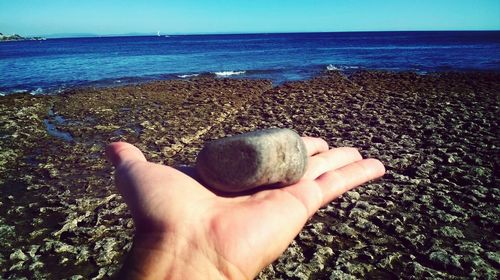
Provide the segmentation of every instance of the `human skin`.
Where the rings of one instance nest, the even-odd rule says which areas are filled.
[[[325,141],[319,138],[303,137],[309,157],[306,172],[298,183],[281,188],[267,189],[250,194],[229,197],[215,194],[192,177],[172,167],[148,162],[140,150],[133,145],[123,142],[112,143],[107,148],[107,156],[116,168],[115,177],[116,184],[131,212],[136,229],[132,248],[119,274],[118,279],[252,279],[264,268],[280,256],[312,215],[320,208],[347,191],[368,181],[382,176],[385,172],[383,164],[375,159],[363,159],[356,149],[347,147],[330,149]]]

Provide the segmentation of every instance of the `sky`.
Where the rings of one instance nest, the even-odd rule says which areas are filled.
[[[500,30],[500,0],[321,0],[212,0],[147,1],[113,0],[87,0],[83,1],[59,0],[0,0],[0,32],[6,34],[16,33],[25,36],[71,33],[90,33],[100,35],[139,33],[156,34],[157,30],[164,34],[244,33],[301,32],[370,31],[450,30]]]

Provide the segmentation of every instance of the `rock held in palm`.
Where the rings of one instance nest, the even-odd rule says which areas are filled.
[[[303,141],[297,133],[289,129],[279,129],[275,128],[256,131],[220,139],[207,143],[198,155],[196,166],[197,172],[206,185],[214,189],[226,192],[240,192],[267,185],[284,186],[296,183],[304,174],[307,163],[307,152]]]

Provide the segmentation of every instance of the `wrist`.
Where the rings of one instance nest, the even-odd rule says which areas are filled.
[[[222,258],[207,246],[200,244],[189,238],[182,236],[171,234],[145,234],[135,236],[132,248],[119,274],[119,279],[246,279],[240,271]]]

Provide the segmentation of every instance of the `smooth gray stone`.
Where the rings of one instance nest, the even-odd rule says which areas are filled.
[[[220,139],[207,143],[198,155],[196,166],[197,173],[208,186],[224,192],[240,192],[266,185],[286,186],[298,182],[304,173],[307,163],[307,154],[304,142],[297,133],[289,129],[265,129]]]

